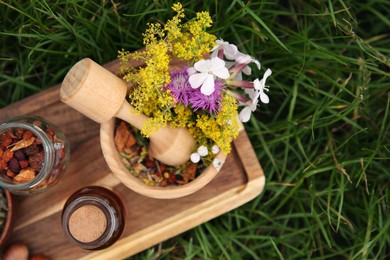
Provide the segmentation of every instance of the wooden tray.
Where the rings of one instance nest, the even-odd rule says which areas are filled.
[[[111,173],[103,157],[99,141],[99,125],[84,116],[78,112],[59,101],[59,84],[40,93],[18,102],[0,110],[0,123],[4,122],[16,116],[25,114],[42,116],[60,127],[69,140],[71,148],[71,162],[68,169],[58,184],[54,187],[42,193],[29,196],[14,196],[15,208],[15,217],[13,227],[13,232],[8,242],[22,242],[28,246],[32,254],[42,253],[53,259],[119,259],[135,254],[167,239],[179,234],[233,209],[253,199],[262,192],[265,181],[263,171],[259,163],[245,131],[242,131],[234,142],[233,148],[219,174],[214,180],[201,190],[187,197],[171,200],[161,200],[148,198],[134,192],[125,186]],[[72,193],[81,188],[90,185],[99,185],[111,189],[123,199],[126,212],[126,225],[122,237],[112,246],[102,251],[86,251],[72,244],[66,239],[61,226],[61,214],[65,201]],[[111,71],[118,71],[118,62],[114,61],[104,66]]]

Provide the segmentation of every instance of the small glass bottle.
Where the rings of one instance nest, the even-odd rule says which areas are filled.
[[[70,152],[68,141],[60,129],[48,121],[40,117],[34,116],[22,116],[11,120],[0,125],[0,186],[15,194],[28,194],[40,192],[56,184],[61,176],[65,171],[69,162]]]
[[[117,241],[123,232],[125,220],[123,204],[117,195],[111,191],[105,188],[97,186],[88,186],[77,191],[69,197],[64,207],[62,214],[62,227],[68,239],[72,242],[84,249],[89,250],[99,250],[109,247]]]

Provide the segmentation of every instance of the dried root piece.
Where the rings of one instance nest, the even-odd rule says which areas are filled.
[[[25,168],[27,169],[22,169],[19,174],[18,174],[12,179],[16,182],[18,182],[22,183],[27,182],[35,178],[35,171],[31,168]]]

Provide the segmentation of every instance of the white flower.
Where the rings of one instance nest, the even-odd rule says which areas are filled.
[[[207,155],[208,154],[208,150],[207,147],[202,145],[202,146],[199,147],[197,151],[200,156],[202,156],[202,157]]]
[[[244,104],[245,106],[245,108],[244,108],[240,111],[239,116],[240,121],[244,122],[244,123],[249,121],[251,114],[251,113],[257,109],[258,98],[260,94],[260,91],[252,89],[245,90],[247,91],[245,92],[248,93],[250,97],[252,102],[248,104]]]
[[[265,83],[267,79],[272,73],[271,69],[268,68],[264,74],[263,78],[259,81],[257,78],[253,83],[254,83],[254,87],[255,89],[260,91],[260,99],[263,103],[267,104],[269,103],[269,99],[268,95],[267,95],[263,92],[266,91],[268,92],[269,90],[267,86],[265,86]]]
[[[219,149],[218,145],[213,145],[212,148],[212,153],[214,154],[218,154],[220,151],[220,147]]]
[[[195,63],[194,66],[195,70],[199,72],[191,75],[189,79],[192,88],[197,88],[201,87],[201,93],[208,96],[212,94],[215,90],[215,86],[214,81],[216,77],[223,79],[227,79],[230,75],[228,70],[225,66],[225,62],[221,59],[217,57],[207,60],[201,60]]]
[[[238,48],[233,44],[228,44],[230,43],[222,40],[216,40],[216,44],[218,44],[210,51],[212,52],[211,55],[212,58],[217,56],[218,55],[218,51],[222,49],[224,50],[224,54],[228,60],[235,60],[235,58],[238,52]]]
[[[268,68],[267,70],[264,74],[263,78],[261,80],[257,79],[253,82],[254,84],[254,89],[245,89],[245,91],[249,96],[252,102],[248,104],[245,103],[245,108],[242,109],[239,114],[239,118],[242,122],[246,123],[245,122],[249,121],[252,112],[256,110],[257,108],[258,101],[259,97],[262,102],[266,104],[269,103],[269,97],[264,92],[265,90],[268,91],[268,89],[265,85],[265,82],[267,78],[271,75],[272,71]]]
[[[255,63],[258,69],[260,70],[261,66],[259,61],[258,60],[254,58],[249,55],[242,53],[238,52],[235,57],[235,61],[238,63],[243,64]],[[242,71],[243,73],[247,75],[251,75],[251,68],[248,66],[246,66]]]
[[[198,163],[200,160],[200,155],[197,153],[192,153],[190,157],[190,160],[194,163]]]
[[[219,171],[222,167],[223,163],[220,159],[216,158],[212,161],[214,162],[212,163],[215,168]]]

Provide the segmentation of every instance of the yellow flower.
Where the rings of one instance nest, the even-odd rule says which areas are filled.
[[[172,127],[187,127],[199,145],[205,145],[210,147],[216,143],[224,153],[230,152],[230,143],[238,133],[238,125],[236,121],[237,113],[237,105],[235,99],[227,96],[222,99],[222,107],[217,117],[205,114],[195,115],[191,109],[180,103],[176,104],[169,91],[162,89],[170,82],[169,65],[171,60],[170,53],[182,60],[195,61],[200,59],[214,47],[216,39],[214,35],[207,33],[206,29],[213,25],[210,15],[206,12],[197,13],[195,20],[183,24],[181,20],[185,17],[182,5],[178,2],[171,7],[177,14],[163,26],[158,23],[150,23],[144,34],[145,51],[132,53],[122,50],[118,56],[121,61],[120,73],[126,81],[135,83],[129,94],[129,101],[138,112],[146,114],[150,119],[144,124],[142,132],[145,136],[149,136],[155,131],[169,123]],[[128,65],[129,60],[140,60],[145,62],[146,66],[136,69],[132,68]]]

